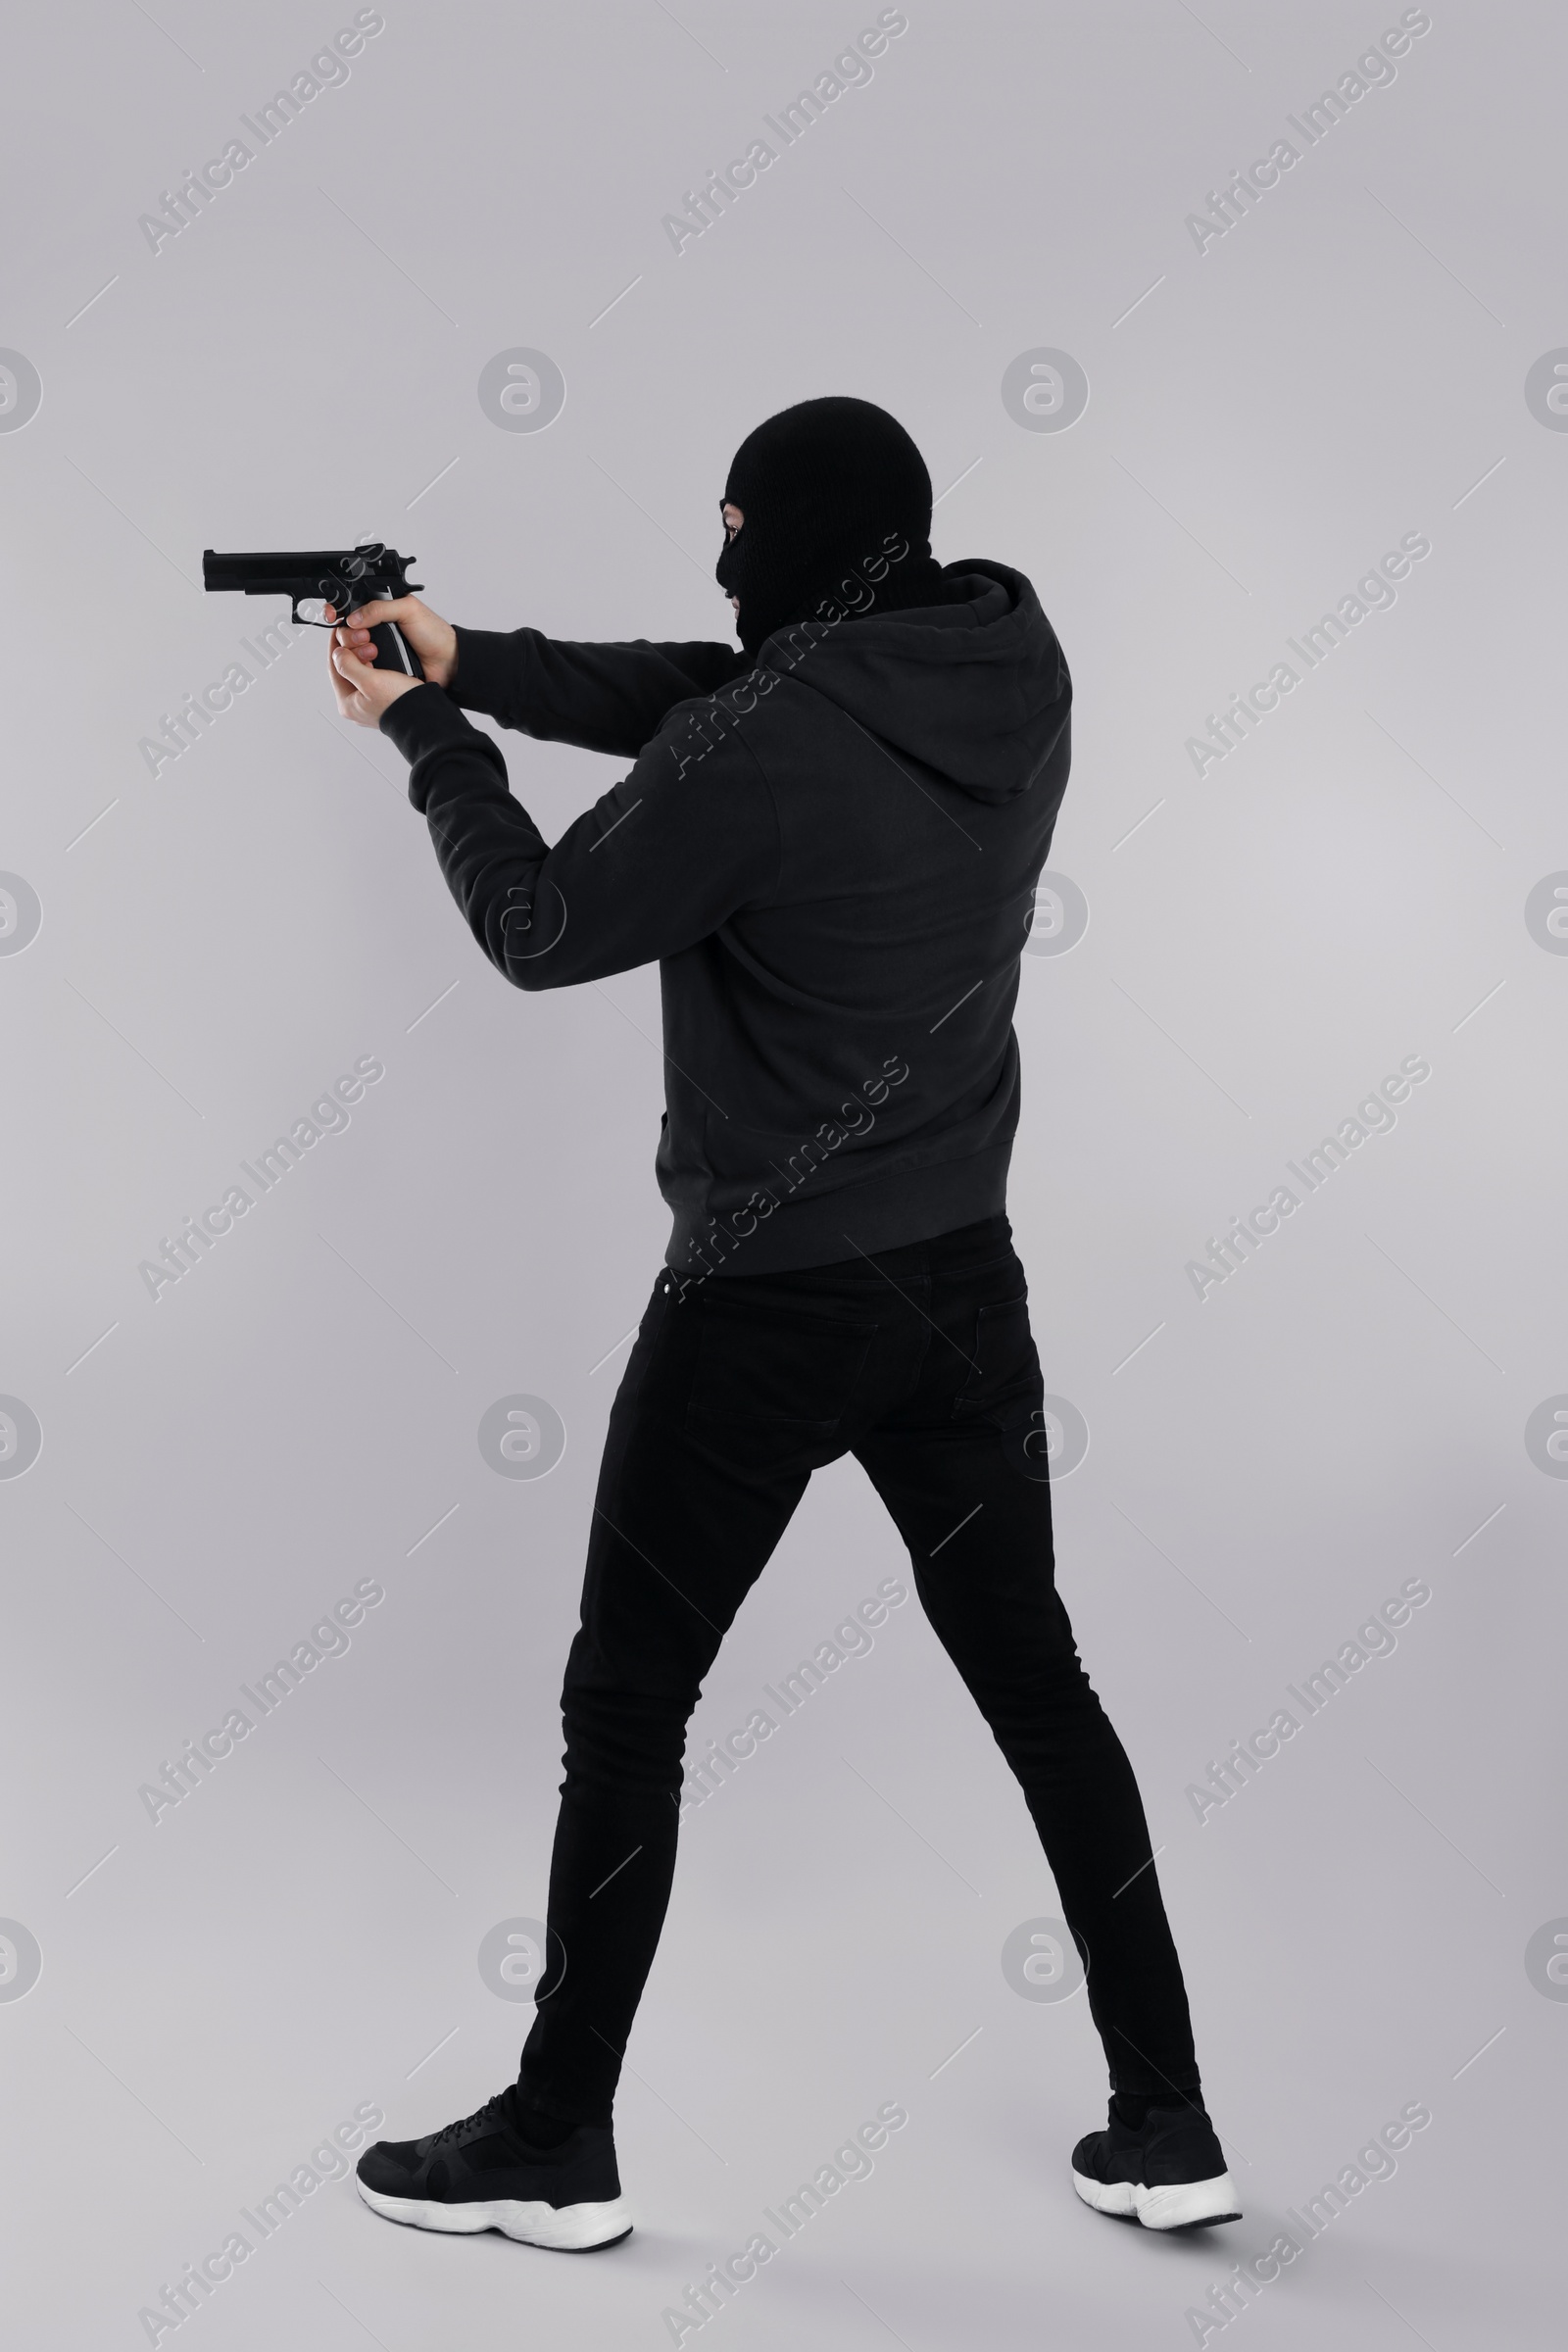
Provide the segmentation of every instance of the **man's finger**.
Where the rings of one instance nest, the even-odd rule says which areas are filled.
[[[357,697],[357,691],[355,687],[339,675],[329,648],[329,677],[336,705],[340,715],[348,715]]]
[[[401,621],[407,617],[409,605],[413,600],[400,599],[396,600],[374,600],[364,606],[353,609],[347,617],[353,626],[367,628],[388,621]]]
[[[352,689],[357,690],[372,682],[375,674],[369,666],[360,661],[349,647],[335,643],[332,648],[332,662],[337,673]]]

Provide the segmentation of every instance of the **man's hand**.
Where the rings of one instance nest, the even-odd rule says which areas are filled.
[[[401,672],[378,673],[371,662],[361,661],[347,644],[338,642],[350,632],[341,628],[335,630],[329,649],[331,678],[340,715],[367,727],[377,728],[384,710],[402,694],[419,688],[424,681],[412,678]],[[394,609],[386,605],[379,610],[389,612]]]
[[[457,640],[453,627],[416,597],[411,596],[393,600],[377,600],[350,612],[338,628],[336,642],[346,645],[362,663],[373,662],[378,658],[368,633],[371,626],[393,621],[418,658],[428,681],[443,688],[450,683],[457,663]],[[330,604],[323,609],[323,618],[331,622],[339,619]]]

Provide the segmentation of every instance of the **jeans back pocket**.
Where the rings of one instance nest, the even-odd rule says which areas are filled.
[[[953,1407],[954,1419],[992,1416],[1004,1423],[1038,1394],[1042,1379],[1038,1355],[1030,1329],[1027,1297],[983,1305],[977,1310],[971,1359]]]
[[[873,1322],[822,1316],[766,1303],[728,1298],[705,1285],[685,1417],[687,1430],[718,1444],[751,1435],[794,1447],[829,1441],[850,1406],[878,1326]]]

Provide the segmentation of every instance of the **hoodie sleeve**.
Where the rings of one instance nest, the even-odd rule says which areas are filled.
[[[715,691],[751,666],[735,648],[716,643],[579,643],[554,641],[529,628],[504,633],[457,628],[458,656],[449,695],[463,709],[480,711],[513,730],[620,757],[635,758],[673,705]]]
[[[646,746],[632,770],[550,846],[509,787],[504,758],[492,739],[472,726],[442,690],[423,686],[396,699],[382,715],[381,728],[411,761],[410,800],[427,819],[438,858],[454,898],[486,956],[517,987],[532,991],[590,981],[679,954],[710,936],[737,909],[765,896],[776,880],[782,846],[771,791],[754,757],[734,735],[708,757],[691,758],[689,728],[671,726]]]

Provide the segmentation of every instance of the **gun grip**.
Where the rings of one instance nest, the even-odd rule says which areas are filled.
[[[377,651],[376,669],[383,674],[402,674],[421,681],[425,674],[416,655],[394,622],[383,622],[372,627],[368,633]]]

